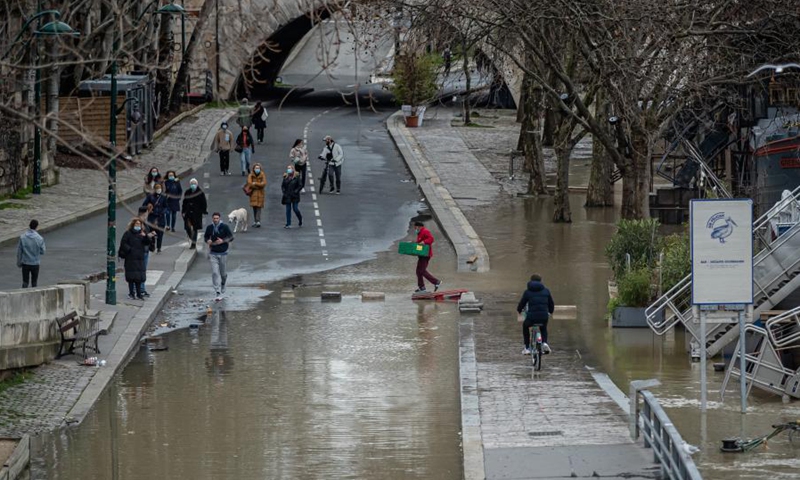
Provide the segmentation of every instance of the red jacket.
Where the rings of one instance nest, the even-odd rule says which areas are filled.
[[[430,248],[429,253],[429,257],[433,257],[433,250],[432,245],[434,242],[434,238],[429,230],[422,226],[417,236],[416,243],[420,243],[422,244],[429,245]]]

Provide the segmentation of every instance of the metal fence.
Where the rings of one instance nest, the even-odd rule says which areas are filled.
[[[653,452],[654,462],[660,465],[662,478],[673,480],[702,480],[700,473],[687,450],[687,445],[664,411],[655,397],[647,388],[659,385],[657,381],[651,380],[631,382],[631,407],[630,424],[632,438],[637,441],[641,433],[646,448],[651,448]]]

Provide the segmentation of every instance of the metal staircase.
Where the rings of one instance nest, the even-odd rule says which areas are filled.
[[[787,224],[778,236],[775,225],[785,217],[786,212],[800,205],[800,186],[785,199],[754,222],[753,230],[754,246],[756,253],[753,258],[754,318],[758,318],[758,314],[773,307],[800,286],[800,223]],[[694,321],[691,300],[692,288],[691,275],[686,277],[646,309],[647,322],[657,335],[662,335],[680,321],[695,339],[699,342],[699,324]],[[707,330],[707,341],[705,345],[707,356],[713,356],[739,335],[735,324],[709,324]]]

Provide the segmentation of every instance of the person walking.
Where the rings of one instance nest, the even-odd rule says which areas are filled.
[[[281,187],[282,191],[282,204],[285,205],[286,215],[286,223],[284,228],[288,229],[291,228],[292,210],[298,218],[298,227],[302,227],[303,223],[303,218],[299,209],[300,193],[302,186],[300,175],[293,167],[293,165],[288,165],[284,174]]]
[[[324,136],[325,146],[318,158],[326,162],[326,167],[320,180],[320,184],[319,193],[322,194],[327,176],[330,181],[330,188],[329,193],[334,193],[334,178],[335,180],[335,189],[337,194],[341,194],[341,179],[344,156],[342,148],[330,135]]]
[[[167,198],[163,193],[163,189],[161,184],[156,184],[153,193],[147,195],[142,205],[148,208],[147,224],[156,232],[156,252],[160,254],[163,241],[163,237],[166,224],[166,219],[168,207],[167,202]]]
[[[145,176],[144,181],[144,193],[151,193],[154,189],[156,184],[161,182],[162,178],[157,167],[152,167],[149,173]]]
[[[229,227],[221,221],[220,213],[214,212],[212,215],[212,224],[206,227],[204,235],[204,239],[209,248],[209,260],[211,265],[212,275],[212,282],[216,296],[215,301],[223,300],[221,295],[225,293],[227,276],[226,268],[229,245],[234,239],[233,235]]]
[[[146,289],[146,274],[149,262],[149,254],[155,250],[155,238],[157,234],[155,230],[149,226],[146,221],[148,214],[148,208],[141,205],[138,209],[138,217],[141,221],[142,225],[142,230],[148,237],[150,241],[144,252],[144,262],[145,280],[141,281],[140,290],[142,296],[147,297],[151,296]]]
[[[212,143],[211,150],[217,152],[219,156],[220,176],[226,175],[230,175],[230,152],[234,147],[234,139],[232,134],[228,129],[228,122],[222,122],[220,128],[217,132]]]
[[[189,183],[189,188],[184,194],[182,206],[182,212],[184,223],[184,228],[188,236],[191,243],[189,249],[196,249],[197,234],[203,227],[203,218],[207,213],[207,200],[205,194],[199,186],[197,179],[192,178]]]
[[[46,248],[45,242],[42,236],[36,231],[38,227],[38,220],[32,219],[29,223],[29,229],[24,232],[20,237],[18,243],[16,264],[22,271],[22,288],[37,287],[40,267],[40,256],[45,254]]]
[[[252,124],[252,110],[250,106],[247,98],[243,98],[240,103],[237,113],[237,124],[241,127],[245,127],[245,126],[249,128]]]
[[[307,175],[307,166],[308,154],[302,139],[296,139],[292,148],[289,156],[293,163],[294,169],[297,172],[301,174],[301,191],[305,188]]]
[[[424,278],[434,285],[434,292],[440,288],[442,282],[427,271],[428,266],[433,254],[433,248],[434,238],[430,231],[426,228],[422,222],[416,221],[414,224],[414,228],[417,235],[416,243],[429,246],[429,256],[419,256],[416,271],[418,285],[418,289],[414,293],[421,293],[426,292]]]
[[[524,309],[527,307],[527,312],[523,324],[523,335],[524,347],[522,352],[525,356],[531,354],[531,347],[530,328],[534,325],[539,325],[542,337],[542,350],[546,354],[551,352],[548,342],[548,333],[547,326],[550,316],[554,311],[554,302],[550,291],[546,288],[542,282],[542,277],[537,274],[533,274],[530,279],[517,307],[517,311],[520,316],[519,320],[522,320],[521,316]]]
[[[134,217],[129,223],[120,243],[118,254],[119,257],[124,260],[125,278],[129,288],[129,299],[134,299],[145,300],[141,289],[146,279],[145,252],[151,242],[151,238],[145,232],[143,222],[138,217]]]
[[[164,193],[167,197],[166,226],[166,230],[170,231],[175,231],[175,224],[180,210],[180,206],[183,190],[179,180],[175,171],[171,170],[166,173],[167,177],[163,185]]]
[[[264,139],[264,131],[266,128],[266,121],[268,117],[268,114],[265,108],[259,100],[256,104],[253,110],[251,121],[257,132],[257,140],[259,144],[262,144]]]
[[[253,211],[253,227],[261,228],[261,213],[265,204],[265,188],[267,184],[267,180],[260,163],[255,163],[253,167],[253,172],[248,175],[246,187],[250,190],[250,205]]]
[[[452,55],[450,47],[447,45],[442,54],[444,65],[444,79],[443,83],[445,83],[450,73],[451,67]]]
[[[236,151],[240,153],[240,160],[242,172],[242,176],[246,176],[250,171],[250,162],[251,158],[254,153],[254,145],[253,138],[247,126],[243,126],[242,130],[236,139]]]

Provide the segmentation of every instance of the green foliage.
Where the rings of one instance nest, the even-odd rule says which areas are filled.
[[[631,260],[631,269],[633,270],[645,267],[653,268],[657,259],[657,252],[661,251],[663,239],[657,233],[659,222],[655,219],[633,220],[624,219],[619,222],[617,230],[606,247],[605,254],[616,279],[619,280],[627,268],[627,261],[626,254],[630,254]]]
[[[0,204],[0,210],[11,209],[23,209],[28,208],[27,205],[17,203],[7,202],[3,202],[1,203]]]
[[[691,273],[691,263],[690,240],[688,232],[684,232],[681,234],[674,234],[669,236],[664,239],[664,256],[661,265],[661,273],[662,291],[666,292]]]
[[[652,270],[646,266],[641,266],[627,271],[617,279],[619,304],[630,307],[647,307],[653,298],[652,291]]]
[[[20,371],[0,382],[0,393],[1,393],[12,387],[19,385],[32,378],[34,374],[32,372],[24,371]]]
[[[618,296],[613,298],[610,298],[607,305],[607,310],[606,319],[611,318],[613,315],[614,310],[619,306],[621,306],[621,302]]]
[[[398,104],[416,107],[427,103],[431,101],[438,89],[436,81],[436,65],[435,56],[412,52],[407,52],[397,58],[395,67],[392,75],[393,79],[392,91]]]

